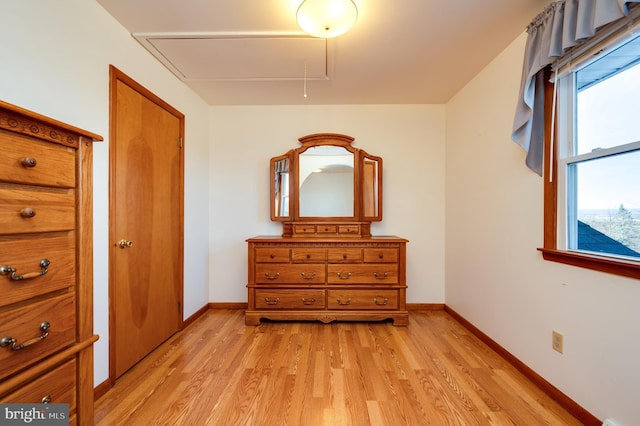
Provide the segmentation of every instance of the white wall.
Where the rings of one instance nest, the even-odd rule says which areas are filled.
[[[355,137],[354,146],[383,158],[383,222],[372,224],[372,234],[395,235],[410,239],[407,249],[407,300],[411,303],[444,303],[444,124],[444,106],[373,105],[369,106],[342,105],[338,106],[289,106],[211,107],[212,132],[211,155],[211,207],[210,262],[211,266],[210,299],[216,302],[247,301],[247,251],[245,239],[259,235],[280,235],[283,225],[269,221],[269,159],[299,146],[298,138],[313,133],[329,132],[346,134]]]
[[[600,419],[612,418],[622,425],[640,425],[640,367],[639,311],[640,285],[638,281],[545,261],[535,248],[543,246],[543,202],[542,179],[525,167],[523,151],[509,138],[517,94],[526,37],[522,35],[447,104],[446,119],[446,303],[555,386]],[[551,329],[564,333],[564,355],[551,350]]]
[[[102,135],[106,141],[94,145],[94,331],[101,336],[95,347],[95,385],[108,378],[108,184],[109,122],[109,63],[114,65],[186,115],[185,156],[185,302],[184,316],[188,316],[208,302],[208,166],[209,110],[207,105],[153,58],[95,1],[77,0],[40,0],[18,1],[1,0],[0,37],[2,48],[0,63],[0,99]]]

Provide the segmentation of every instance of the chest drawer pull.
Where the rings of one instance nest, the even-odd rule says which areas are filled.
[[[51,395],[46,395],[41,399],[41,403],[44,404],[49,404],[52,400],[52,399]]]
[[[381,303],[378,298],[374,298],[374,304],[377,305],[387,305],[388,303],[388,298],[385,297]]]
[[[306,275],[305,272],[301,272],[301,277],[304,279],[314,279],[316,276],[316,272],[312,272],[311,275]]]
[[[305,298],[301,298],[302,303],[305,305],[311,305],[315,304],[316,300],[316,298],[307,299]]]
[[[387,278],[388,276],[388,272],[385,272],[382,276],[376,272],[373,273],[373,274],[376,279],[382,280]]]
[[[29,340],[21,344],[17,345],[17,340],[8,335],[0,340],[0,347],[5,347],[11,345],[11,349],[15,351],[21,350],[38,342],[46,338],[49,334],[50,323],[47,321],[45,321],[40,324],[41,335],[35,338]]]
[[[335,301],[337,301],[338,305],[349,305],[351,302],[351,298],[349,298],[345,301],[343,301],[343,300],[339,298]]]
[[[277,305],[279,301],[279,298],[277,297],[274,299],[273,300],[268,297],[265,297],[265,303],[268,305]]]
[[[20,211],[20,215],[24,218],[31,218],[35,216],[36,214],[35,210],[34,210],[31,208],[25,208]]]
[[[351,273],[350,272],[343,275],[342,272],[337,272],[337,275],[339,279],[343,280],[347,280],[351,277]]]
[[[28,157],[26,157],[22,159],[21,164],[24,166],[22,167],[32,168],[36,166],[37,162],[35,159]]]
[[[4,265],[0,266],[0,275],[6,275],[11,274],[10,276],[11,280],[16,281],[27,279],[36,278],[40,276],[45,275],[48,271],[48,266],[50,265],[50,261],[47,259],[42,259],[40,262],[41,271],[28,273],[21,275],[16,275],[16,269],[8,265]]]
[[[279,276],[279,272],[277,272],[273,275],[271,275],[267,272],[266,271],[265,274],[266,279],[271,280],[276,280]]]

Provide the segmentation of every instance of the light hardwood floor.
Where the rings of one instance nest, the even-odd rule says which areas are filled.
[[[245,326],[243,310],[208,310],[194,323],[171,338],[123,376],[96,404],[95,420],[98,425],[390,425],[576,425],[580,423],[444,311],[411,311],[409,327],[394,327],[390,322],[370,323],[265,322],[258,326]]]

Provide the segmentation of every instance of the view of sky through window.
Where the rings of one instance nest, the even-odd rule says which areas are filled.
[[[575,190],[578,220],[611,237],[636,251],[640,251],[640,150],[636,150],[582,162],[575,165],[576,186]],[[576,126],[576,155],[586,154],[613,147],[640,141],[640,65],[636,64],[627,68],[620,72],[615,72],[579,91],[576,100],[577,115]],[[612,63],[620,59],[620,55],[609,54],[600,60],[593,63],[580,72],[599,73],[598,69],[588,69],[592,67],[606,68],[609,55]],[[640,52],[635,52],[640,59]]]

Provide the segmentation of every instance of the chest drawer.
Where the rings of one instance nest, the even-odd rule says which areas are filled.
[[[325,290],[279,290],[273,289],[265,290],[257,289],[255,292],[255,301],[256,309],[323,309],[325,306]]]
[[[397,263],[399,258],[398,249],[396,248],[365,248],[363,251],[365,263]]]
[[[69,413],[75,412],[76,400],[76,377],[77,373],[76,360],[72,359],[44,375],[23,386],[18,390],[1,398],[0,403],[13,403],[38,404],[45,403],[60,404],[64,403],[69,405]]]
[[[21,135],[7,136],[7,140],[3,141],[1,146],[2,154],[0,158],[0,181],[25,184],[30,184],[71,188],[75,186],[75,154],[73,149],[59,145],[37,141]]]
[[[272,263],[284,263],[289,262],[289,258],[290,252],[288,248],[255,248],[255,261],[259,263],[271,262]]]
[[[60,349],[75,342],[76,310],[74,292],[61,295],[16,308],[0,311],[0,378],[7,376],[26,366],[30,365]],[[46,323],[50,324],[48,328],[42,325]],[[23,349],[18,349],[21,345],[25,345]]]
[[[326,250],[322,248],[292,248],[291,251],[291,258],[292,262],[301,263],[324,263],[326,259]]]
[[[12,269],[16,272],[9,272],[5,275],[0,275],[0,307],[11,304],[67,287],[75,286],[75,235],[72,231],[62,235],[50,235],[26,236],[20,239],[4,238],[0,236],[0,266]],[[11,274],[15,277],[23,276],[32,276],[35,272],[36,277],[17,280],[12,279]],[[46,273],[42,274],[45,270],[42,265],[43,260],[50,261],[46,269]]]
[[[349,289],[347,290],[328,290],[327,300],[328,299],[327,305],[329,309],[354,309],[375,310],[398,309],[398,290],[357,290]]]
[[[356,248],[349,247],[345,248],[329,248],[327,255],[329,263],[361,263],[363,259],[362,248]]]
[[[0,186],[0,222],[2,226],[0,233],[5,234],[28,233],[69,230],[75,229],[75,198],[72,190],[58,191],[47,191],[35,189],[11,189]]]
[[[255,282],[259,284],[277,284],[290,283],[313,284],[323,284],[325,281],[325,264],[256,264],[255,271],[256,275]]]
[[[331,284],[381,284],[398,284],[398,265],[390,263],[388,264],[329,264],[327,270],[328,278],[327,282]]]

